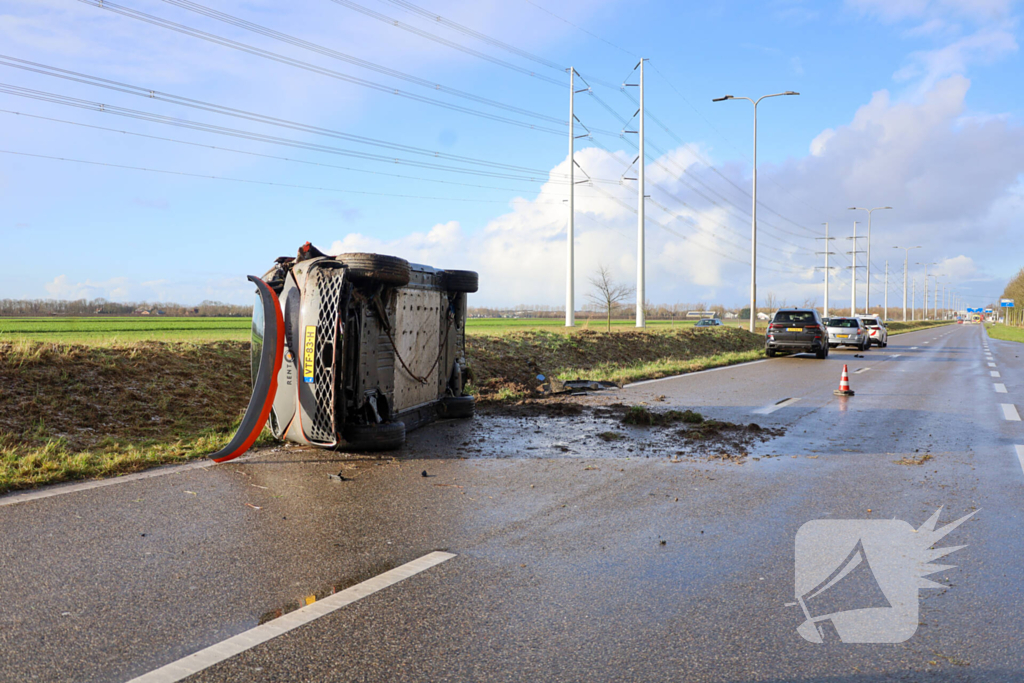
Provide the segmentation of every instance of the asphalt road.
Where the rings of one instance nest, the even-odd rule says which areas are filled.
[[[46,498],[0,497],[0,679],[12,681],[128,681],[258,626],[280,624],[310,608],[277,619],[314,595],[326,611],[336,592],[439,550],[454,557],[200,671],[188,681],[1024,681],[1024,551],[1024,454],[1024,423],[1009,419],[1024,412],[1024,345],[988,339],[980,325],[938,328],[893,337],[885,350],[835,351],[823,362],[808,356],[775,359],[634,386],[575,401],[573,405],[646,404],[656,410],[692,408],[713,419],[785,430],[779,436],[721,448],[734,456],[718,460],[715,445],[695,450],[676,430],[621,426],[612,414],[559,407],[431,425],[413,434],[398,458],[353,457],[301,448],[278,448],[229,465],[189,468],[92,489],[68,488]],[[810,520],[904,520],[917,529],[941,506],[940,525],[977,513],[935,546],[967,546],[935,562],[954,566],[929,576],[942,587],[921,589],[917,633],[902,643],[808,643],[796,631],[805,618],[795,601],[796,532]],[[833,396],[843,362],[849,365],[854,398]],[[855,584],[847,599],[866,600],[872,586]]]

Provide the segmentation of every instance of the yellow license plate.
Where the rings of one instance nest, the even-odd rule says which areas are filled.
[[[787,329],[788,332],[802,332],[804,328],[794,328],[792,327]]]
[[[847,338],[850,336],[847,334],[837,334],[839,335],[835,335],[839,338]]]
[[[303,353],[303,381],[311,384],[314,380],[314,366],[316,335],[316,326],[306,326],[305,331]]]

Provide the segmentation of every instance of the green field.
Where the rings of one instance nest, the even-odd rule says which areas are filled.
[[[50,317],[46,318],[0,318],[0,342],[37,341],[107,346],[140,341],[246,341],[250,335],[250,320],[246,318],[103,317],[71,318]],[[518,319],[485,318],[467,320],[467,332],[471,334],[498,334],[506,332],[545,329],[553,331],[565,331],[564,319]],[[648,327],[655,329],[686,328],[695,324],[694,320],[681,321],[648,321]],[[578,318],[575,330],[589,329],[597,332],[607,328],[604,320]],[[612,320],[612,329],[618,331],[635,330],[635,320]],[[728,321],[729,325],[738,326],[734,321]]]
[[[607,330],[607,320],[596,316],[590,319],[577,315],[575,328],[565,328],[564,318],[534,318],[530,319],[486,318],[471,318],[467,320],[466,329],[468,334],[498,334],[511,331],[540,330],[561,331],[584,330],[603,331]],[[696,319],[675,321],[647,320],[648,328],[657,329],[687,328],[695,325]],[[613,319],[611,323],[612,331],[636,331],[634,318],[628,319]],[[726,326],[741,327],[736,320],[724,321]],[[745,330],[747,322],[744,320],[742,326]]]
[[[52,317],[48,318],[0,318],[0,342],[37,341],[107,346],[142,341],[247,341],[250,337],[250,318],[233,318],[197,317],[193,318],[151,317],[106,317],[66,318]]]
[[[1024,344],[1024,328],[1002,325],[1004,324],[986,324],[988,334],[991,338],[1019,342]]]
[[[0,342],[38,341],[97,346],[113,346],[140,341],[247,341],[250,337],[250,322],[249,318],[129,317],[106,317],[68,318],[51,317],[47,318],[0,318]],[[470,318],[465,328],[470,335],[489,335],[520,331],[541,330],[556,332],[591,330],[604,331],[607,324],[603,319],[577,317],[575,328],[566,328],[561,318],[538,319]],[[667,321],[651,320],[647,327],[653,331],[692,328],[696,320]],[[946,323],[934,322],[891,323],[891,333]],[[631,319],[612,320],[612,331],[636,331],[635,321]],[[725,326],[746,329],[747,321],[725,320]],[[759,332],[763,331],[763,323],[759,323]]]

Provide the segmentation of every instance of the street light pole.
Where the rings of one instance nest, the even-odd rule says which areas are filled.
[[[908,270],[909,250],[921,248],[920,246],[912,247],[902,247],[896,246],[895,249],[905,249],[905,259],[903,279],[903,321],[907,322],[907,282]]]
[[[756,251],[757,221],[756,217],[757,207],[757,106],[763,99],[780,96],[800,95],[792,90],[784,92],[766,95],[755,100],[748,97],[736,97],[729,95],[719,98],[714,98],[711,102],[718,102],[727,100],[742,99],[751,102],[754,108],[753,123],[753,143],[752,198],[752,230],[751,259],[751,295],[749,329],[750,333],[755,331],[756,306]]]
[[[829,274],[830,276],[829,255],[835,254],[829,250],[830,246],[830,241],[836,239],[829,237],[829,224],[825,221],[825,238],[814,238],[817,240],[824,240],[825,252],[816,252],[816,255],[824,254],[825,258],[825,262],[824,271],[825,275],[824,290],[824,313],[823,317],[829,317]]]
[[[885,280],[884,299],[883,322],[888,318],[887,310],[888,308],[888,259],[885,262]]]
[[[574,144],[575,140],[574,125],[574,101],[575,89],[574,80],[575,72],[574,67],[569,68],[570,78],[569,89],[570,93],[569,114],[569,189],[567,235],[567,273],[566,296],[565,326],[570,328],[574,326],[574,221]]]
[[[875,210],[888,210],[893,208],[889,206],[883,207],[875,207],[870,209],[859,207],[849,207],[849,210],[864,210],[868,212],[869,219],[868,223],[867,244],[866,283],[865,308],[865,313],[870,314],[870,279],[871,257],[871,224],[872,212]]]
[[[938,264],[936,263],[918,263],[915,265],[921,265],[925,266],[924,285],[923,308],[923,319],[927,321],[928,311],[928,280],[929,276],[928,271],[928,267]]]
[[[645,285],[645,153],[644,118],[644,61],[642,57],[639,63],[639,99],[638,122],[639,153],[638,158],[638,250],[636,328],[646,328],[646,314],[644,307],[646,302]]]

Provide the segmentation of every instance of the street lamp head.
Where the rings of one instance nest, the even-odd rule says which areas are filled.
[[[890,209],[894,208],[890,206],[887,206],[883,207],[880,208],[884,209]]]
[[[727,96],[712,99],[712,102],[718,102],[732,99],[735,98],[731,95],[725,95]]]
[[[800,93],[793,91],[786,91],[786,92],[782,94],[786,95],[799,95]]]

